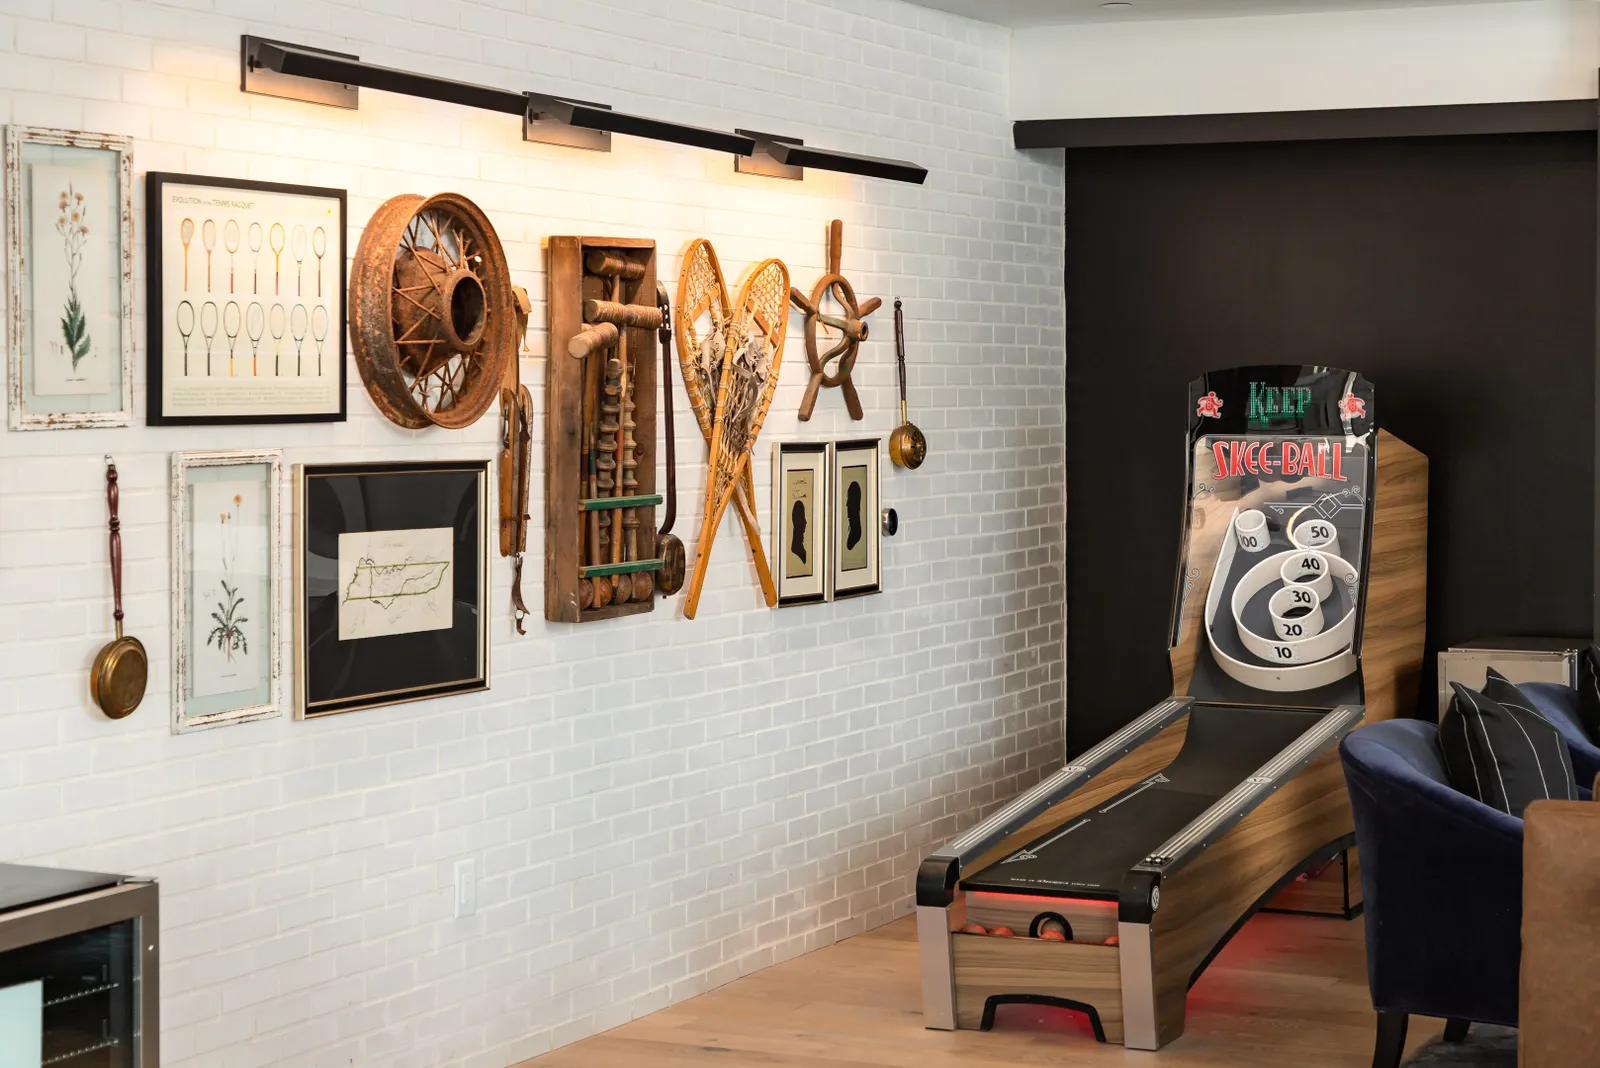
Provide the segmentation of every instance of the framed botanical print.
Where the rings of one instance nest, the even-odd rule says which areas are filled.
[[[7,329],[9,426],[13,431],[127,426],[132,416],[131,354],[132,350],[131,139],[120,136],[8,125],[4,149],[7,250]]]
[[[277,627],[281,452],[277,450],[215,452],[182,452],[173,454],[171,492],[173,659],[172,731],[177,734],[279,716],[280,636]]]
[[[780,442],[773,446],[774,543],[771,559],[778,564],[775,574],[779,607],[827,601],[829,528],[828,487],[828,443]]]
[[[346,371],[346,191],[339,189],[287,185],[153,171],[146,176],[148,361],[147,418],[152,425],[277,423],[345,420]]]
[[[832,446],[830,488],[833,510],[830,554],[832,595],[837,598],[878,592],[880,588],[879,439],[835,442]]]
[[[488,460],[309,465],[296,467],[296,641],[297,715],[302,719],[489,688],[488,599]]]

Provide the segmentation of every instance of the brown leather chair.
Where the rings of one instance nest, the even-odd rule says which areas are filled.
[[[1519,1001],[1519,1068],[1591,1068],[1600,1063],[1600,970],[1595,967],[1600,951],[1600,805],[1587,802],[1537,801],[1526,809],[1524,836],[1522,944]],[[1596,794],[1600,797],[1600,779],[1596,779]]]

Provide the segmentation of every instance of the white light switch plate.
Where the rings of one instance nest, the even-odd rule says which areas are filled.
[[[474,859],[457,861],[455,868],[455,883],[454,914],[457,919],[473,915],[476,910],[476,867]]]

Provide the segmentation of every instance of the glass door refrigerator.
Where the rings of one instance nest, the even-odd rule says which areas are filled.
[[[122,876],[0,863],[0,1068],[159,1068],[158,891],[155,881]]]

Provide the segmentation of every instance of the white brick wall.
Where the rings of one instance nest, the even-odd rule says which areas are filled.
[[[737,523],[723,523],[698,621],[680,619],[676,600],[644,619],[575,628],[537,622],[519,639],[509,623],[509,564],[495,560],[492,692],[299,724],[288,718],[175,738],[169,734],[167,462],[174,449],[283,446],[287,462],[493,454],[494,416],[465,432],[405,433],[378,418],[352,368],[349,423],[317,426],[5,433],[0,450],[0,859],[155,874],[164,885],[163,1046],[166,1066],[503,1066],[906,913],[920,855],[1060,760],[1063,715],[1062,200],[1059,158],[1015,153],[1006,120],[1007,32],[890,0],[659,0],[632,3],[401,0],[0,0],[0,121],[132,134],[137,172],[161,169],[348,187],[352,246],[375,206],[398,192],[463,191],[489,211],[536,306],[524,374],[543,405],[542,237],[556,232],[654,236],[668,280],[688,239],[711,236],[730,275],[764,255],[782,256],[803,288],[822,270],[826,221],[846,220],[846,266],[862,293],[907,300],[914,418],[929,433],[930,461],[915,475],[885,467],[883,498],[902,512],[902,534],[884,544],[884,596],[773,613],[762,606]],[[366,91],[358,113],[243,95],[236,89],[241,31],[338,48],[374,61],[507,87],[564,91],[688,123],[785,131],[836,147],[918,159],[933,171],[924,189],[813,172],[802,185],[733,175],[729,157],[617,137],[609,157],[523,143],[514,119]],[[99,717],[85,695],[88,665],[110,630],[101,454],[111,451],[122,469],[129,625],[153,654],[147,703],[121,724]],[[768,500],[770,440],[888,433],[897,422],[888,307],[857,371],[869,419],[852,425],[831,391],[806,427],[795,416],[807,374],[794,342],[756,463],[759,501]],[[692,547],[698,529],[703,447],[679,387],[680,533]],[[451,919],[453,863],[474,857],[481,877],[477,916]],[[140,244],[135,393],[143,412],[143,250]],[[542,604],[539,525],[530,537],[529,604]]]

